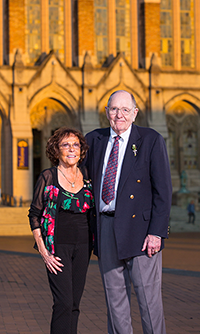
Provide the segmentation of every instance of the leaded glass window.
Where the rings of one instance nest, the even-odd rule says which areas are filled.
[[[64,62],[64,0],[49,0],[49,48],[54,50],[61,61]]]
[[[191,129],[187,129],[189,130],[184,131],[183,136],[183,142],[184,160],[184,168],[187,169],[196,169],[197,167],[197,132],[196,132]]]
[[[128,0],[115,0],[116,8],[116,51],[119,52],[123,52],[126,58],[130,63],[131,60],[131,53],[130,32],[130,1]]]
[[[161,24],[161,54],[162,66],[173,66],[173,46],[172,19],[172,1],[170,0],[162,0],[161,3],[160,26]]]
[[[170,166],[172,170],[176,169],[181,171],[190,169],[194,170],[198,168],[197,160],[198,158],[198,139],[199,135],[198,124],[198,115],[195,109],[189,104],[184,101],[181,101],[176,103],[172,109],[168,111],[166,116],[169,135],[168,145]]]
[[[96,0],[94,1],[95,11],[95,45],[97,61],[100,65],[101,64],[105,61],[107,56],[108,56],[108,32],[107,11],[107,0]]]
[[[182,67],[187,67],[194,68],[195,66],[195,56],[194,35],[194,0],[180,0],[180,13],[181,35],[181,63]]]
[[[27,0],[26,13],[26,45],[27,59],[27,63],[31,64],[35,62],[41,53],[41,22],[40,15],[41,17],[40,6],[40,0]]]
[[[176,156],[175,155],[175,147],[176,143],[175,138],[175,131],[169,131],[169,157],[170,165],[171,169],[175,169]]]

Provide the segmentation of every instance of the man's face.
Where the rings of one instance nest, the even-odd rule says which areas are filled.
[[[114,94],[111,99],[109,107],[106,107],[106,114],[111,126],[115,133],[119,135],[126,131],[132,123],[133,122],[134,122],[137,115],[138,110],[136,107],[134,110],[133,102],[131,96],[128,92],[122,91],[121,91]],[[124,113],[120,110],[125,108],[131,111],[127,114]],[[117,110],[114,114],[112,110]]]

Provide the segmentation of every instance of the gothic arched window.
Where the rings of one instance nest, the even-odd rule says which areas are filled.
[[[172,170],[177,170],[179,173],[183,170],[200,169],[200,166],[198,166],[198,138],[200,134],[198,125],[200,120],[197,112],[190,104],[183,101],[179,101],[172,106],[167,112],[166,119],[167,117],[168,134],[169,132],[168,145],[170,165]]]
[[[94,1],[95,11],[95,45],[97,61],[99,64],[103,63],[108,55],[108,33],[107,12],[107,0],[96,0]]]
[[[173,28],[172,19],[172,1],[170,0],[161,0],[161,12],[160,16],[161,34],[161,54],[162,66],[173,66],[173,33],[172,26]]]
[[[187,169],[197,169],[197,130],[195,124],[195,120],[193,119],[189,116],[185,121],[183,127],[183,144],[184,164],[184,168]]]
[[[41,17],[40,6],[40,0],[27,0],[26,13],[26,46],[27,58],[27,63],[34,63],[37,59],[41,53],[41,22],[40,15]]]
[[[181,63],[182,67],[189,67],[194,68],[195,66],[195,48],[194,27],[194,0],[180,0],[180,14],[181,36]]]
[[[50,49],[54,49],[57,55],[62,62],[64,62],[64,0],[49,0],[49,47]]]
[[[115,0],[116,8],[116,52],[123,52],[126,58],[130,63],[131,61],[131,53],[130,32],[130,1],[124,0]]]

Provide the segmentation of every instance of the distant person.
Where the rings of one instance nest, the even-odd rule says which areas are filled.
[[[89,175],[93,179],[96,214],[95,253],[99,258],[99,265],[106,297],[108,320],[108,334],[133,334],[131,319],[131,282],[133,285],[136,293],[141,315],[143,330],[145,334],[166,334],[161,291],[162,273],[162,250],[164,246],[164,239],[168,237],[168,226],[171,203],[171,195],[172,191],[170,171],[165,141],[159,133],[149,128],[133,125],[138,112],[134,96],[125,91],[121,90],[115,92],[110,96],[106,109],[106,114],[110,124],[109,128],[94,130],[86,135],[87,143],[90,145],[86,161],[88,167]]]
[[[59,129],[49,138],[46,148],[46,153],[51,162],[54,167],[44,170],[39,177],[34,192],[33,198],[29,212],[30,225],[39,251],[47,268],[47,275],[54,300],[50,334],[76,334],[79,312],[79,306],[85,283],[91,248],[91,239],[89,216],[93,203],[91,184],[86,175],[86,168],[82,170],[78,166],[84,158],[88,149],[85,139],[79,131],[64,127]]]
[[[191,200],[187,207],[188,215],[189,221],[188,219],[188,224],[191,224],[189,223],[194,224],[195,222],[195,207],[194,202],[195,201]]]

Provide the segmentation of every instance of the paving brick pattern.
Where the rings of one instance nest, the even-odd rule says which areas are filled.
[[[4,250],[0,250],[0,334],[48,334],[51,315],[51,308],[52,304],[51,293],[47,282],[46,271],[42,259],[36,254]],[[167,330],[168,334],[200,333],[200,270],[191,271],[166,268],[163,271],[163,299]],[[81,310],[78,334],[106,334],[106,308],[104,298],[104,294],[98,267],[96,260],[91,260],[88,272],[84,294],[81,303]],[[142,334],[139,311],[134,293],[132,293],[132,314],[134,334]]]

